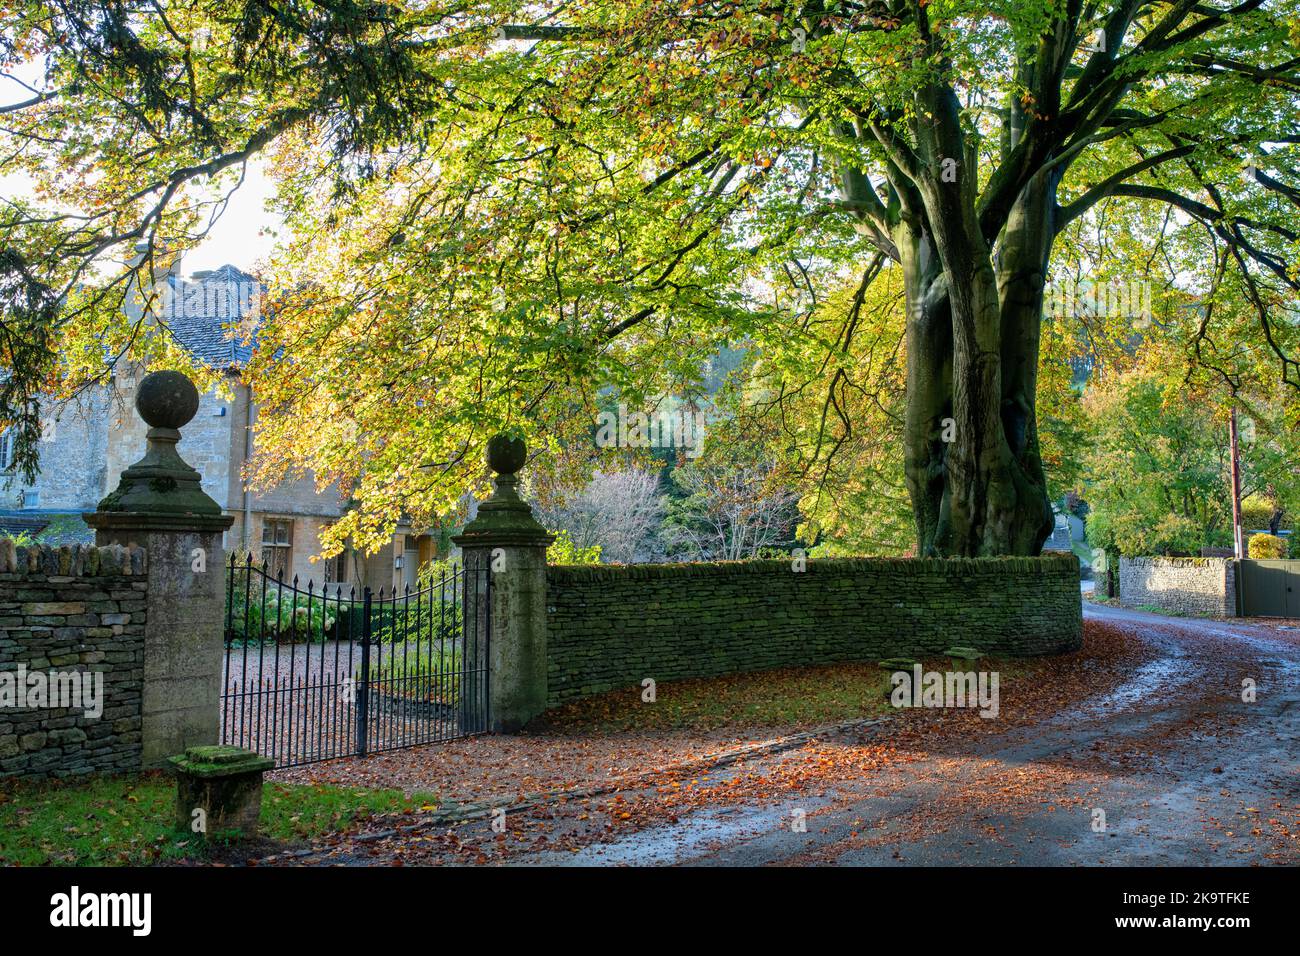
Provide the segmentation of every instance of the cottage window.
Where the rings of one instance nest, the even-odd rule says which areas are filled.
[[[338,555],[324,559],[324,579],[326,583],[342,584],[347,582],[347,561],[348,553],[346,549]]]
[[[262,527],[262,539],[261,558],[268,574],[274,578],[282,574],[288,580],[292,563],[292,521],[287,519],[264,519]]]

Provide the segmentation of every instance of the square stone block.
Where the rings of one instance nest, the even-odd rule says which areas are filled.
[[[213,836],[232,836],[243,839],[255,836],[259,821],[264,772],[274,767],[274,761],[247,750],[231,746],[213,745],[188,748],[184,754],[168,758],[177,779],[177,828],[187,832],[198,832],[206,838]]]

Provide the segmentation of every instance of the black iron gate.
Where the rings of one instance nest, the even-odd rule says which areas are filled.
[[[377,591],[285,580],[251,561],[232,558],[227,574],[221,741],[274,758],[280,767],[432,743],[482,732],[488,728],[488,655],[490,643],[490,572],[486,569],[450,568],[415,591]]]

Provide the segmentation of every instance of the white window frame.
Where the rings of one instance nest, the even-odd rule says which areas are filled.
[[[14,470],[17,435],[17,430],[11,427],[0,431],[0,472],[10,472]]]

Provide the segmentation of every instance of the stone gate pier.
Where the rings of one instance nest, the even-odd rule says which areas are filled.
[[[96,531],[96,544],[144,548],[149,568],[146,593],[142,701],[142,767],[161,767],[167,757],[197,745],[217,744],[219,737],[223,644],[222,631],[225,569],[223,533],[234,521],[200,488],[200,474],[183,460],[177,449],[182,429],[198,411],[199,395],[192,381],[177,371],[158,371],[145,376],[137,391],[135,407],[149,427],[144,457],[123,472],[118,487],[84,518]]]
[[[451,540],[462,549],[467,581],[485,583],[491,574],[486,600],[465,597],[466,614],[485,613],[490,615],[490,645],[486,650],[489,667],[489,719],[491,731],[513,733],[546,708],[547,693],[546,549],[555,538],[533,518],[530,506],[517,494],[518,472],[526,461],[526,445],[520,440],[497,435],[487,443],[486,462],[497,475],[493,495],[479,505],[477,517]],[[488,628],[474,627],[467,620],[465,633],[488,633]]]

